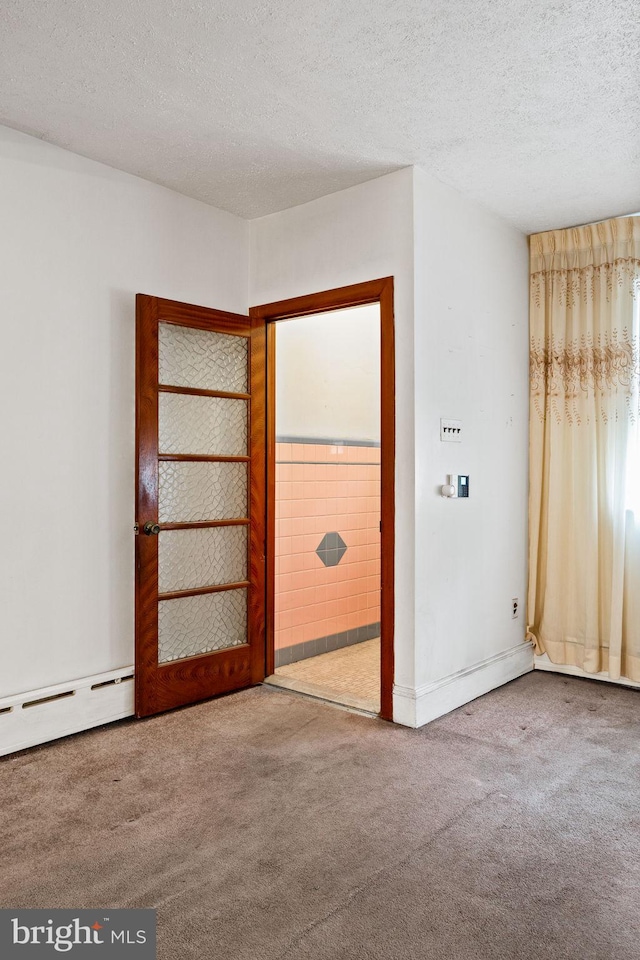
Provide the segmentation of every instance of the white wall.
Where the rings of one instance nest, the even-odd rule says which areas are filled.
[[[528,250],[526,236],[417,168],[414,173],[416,310],[415,317],[416,551],[416,688],[433,693],[439,681],[498,658],[504,669],[506,652],[513,650],[512,669],[530,665],[531,650],[513,651],[525,636],[526,536],[528,465]],[[438,489],[450,472],[470,474],[469,500],[443,500]],[[442,443],[439,437],[439,417],[459,418],[464,422],[462,443]],[[520,600],[520,618],[512,619],[511,600]],[[432,716],[419,710],[418,721]]]
[[[0,271],[2,275],[2,348],[0,352],[0,386],[3,410],[1,492],[0,611],[1,650],[0,697],[128,666],[133,662],[134,507],[134,297],[141,292],[247,313],[248,225],[236,217],[5,128],[0,128]]]
[[[392,275],[395,279],[396,364],[397,385],[396,396],[396,575],[395,635],[396,681],[412,687],[414,683],[414,491],[413,303],[413,171],[409,168],[288,210],[251,222],[250,303],[256,305]]]
[[[378,303],[359,307],[284,321],[276,323],[276,432],[278,436],[380,441],[380,312]]]
[[[511,598],[524,602],[526,569],[528,358],[528,257],[526,236],[417,168],[397,173],[252,223],[250,302],[258,304],[387,275],[395,276],[397,412],[396,521],[396,653],[394,719],[417,726],[532,668],[532,651],[524,641],[524,616],[511,618]],[[471,474],[471,498],[448,502],[440,496],[440,486],[452,471]],[[461,444],[443,444],[438,436],[440,416],[462,418],[465,438]]]
[[[134,347],[134,295],[141,291],[245,313],[248,306],[391,275],[395,278],[397,407],[396,530],[396,719],[419,724],[510,677],[511,651],[518,646],[533,660],[523,640],[524,619],[510,620],[511,597],[524,601],[527,461],[527,246],[523,235],[418,170],[407,169],[248,224],[220,211],[9,130],[0,128],[0,263],[3,297],[3,336],[0,356],[3,423],[0,698],[127,666],[133,661]],[[453,470],[471,474],[471,499],[465,503],[441,500],[437,488]],[[439,443],[439,416],[461,417],[466,437],[461,445]],[[495,664],[478,680],[477,666]],[[531,668],[521,657],[518,670]]]

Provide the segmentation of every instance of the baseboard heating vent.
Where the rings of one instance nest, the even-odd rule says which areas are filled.
[[[99,683],[92,684],[91,689],[95,690],[103,688],[107,686],[116,685],[126,681],[131,681],[134,679],[134,675],[133,674],[123,677],[118,676],[109,680],[103,681]]]
[[[22,704],[22,709],[33,707],[56,700],[60,700],[69,697],[74,696],[76,691],[74,690],[69,690],[54,695],[24,702]]]
[[[133,666],[127,666],[113,671],[11,696],[0,698],[0,757],[8,754],[133,715],[134,701]]]

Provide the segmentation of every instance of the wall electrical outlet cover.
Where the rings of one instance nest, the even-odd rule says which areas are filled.
[[[447,419],[441,418],[440,423],[440,438],[442,442],[462,442],[462,421],[457,419]]]
[[[519,614],[519,598],[512,598],[512,618],[514,619],[518,618]]]

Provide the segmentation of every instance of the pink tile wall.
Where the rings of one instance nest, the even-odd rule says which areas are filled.
[[[380,621],[380,449],[376,447],[299,443],[277,443],[276,449],[275,642],[278,649]],[[348,548],[339,564],[326,568],[315,552],[325,533],[338,532]]]

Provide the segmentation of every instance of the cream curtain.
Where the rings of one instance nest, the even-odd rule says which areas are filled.
[[[531,237],[531,327],[529,561],[528,624],[538,653],[546,652],[553,662],[640,681],[640,389],[639,333],[640,275],[640,217],[616,219],[584,227],[542,233]]]

